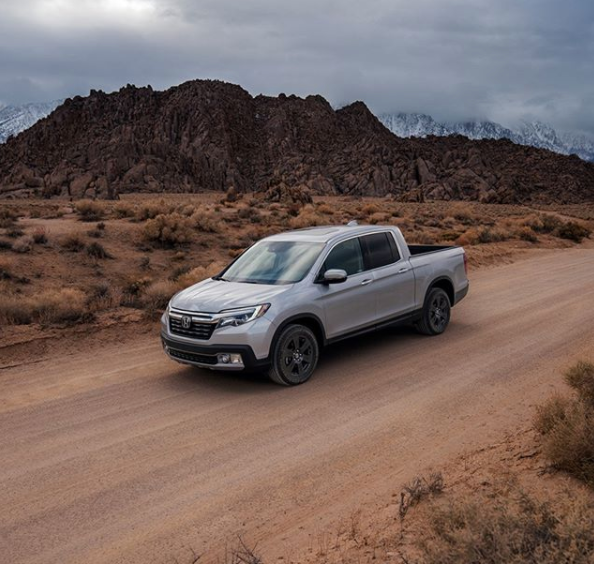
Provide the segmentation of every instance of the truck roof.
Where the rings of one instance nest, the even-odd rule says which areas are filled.
[[[266,238],[267,240],[292,241],[302,241],[328,243],[342,238],[346,236],[359,235],[381,231],[388,229],[398,229],[394,226],[368,225],[329,225],[327,226],[320,226],[301,229],[280,233]]]

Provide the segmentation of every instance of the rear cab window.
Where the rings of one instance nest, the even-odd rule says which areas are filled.
[[[360,241],[363,252],[365,267],[366,270],[371,270],[392,264],[400,260],[400,255],[393,237],[389,232],[381,232],[367,235],[360,237]]]

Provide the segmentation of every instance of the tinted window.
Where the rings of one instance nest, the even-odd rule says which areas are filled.
[[[396,262],[399,257],[394,257],[387,233],[375,233],[377,234],[368,235],[360,238],[362,247],[365,255],[366,268],[371,269],[378,268]]]
[[[364,266],[363,257],[360,244],[358,238],[353,238],[336,245],[329,254],[324,264],[323,271],[334,269],[341,269],[346,271],[347,275],[355,274],[364,271]]]

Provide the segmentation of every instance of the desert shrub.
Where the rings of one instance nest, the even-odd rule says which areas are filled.
[[[422,564],[554,564],[563,563],[582,564],[591,563],[594,555],[594,508],[576,501],[570,508],[535,500],[520,491],[505,495],[485,496],[481,499],[467,498],[446,502],[433,502],[427,517],[427,526],[417,537],[415,543],[420,553]]]
[[[325,225],[326,221],[323,216],[317,214],[313,208],[309,205],[305,206],[297,216],[290,219],[289,222],[290,227],[294,229],[298,229],[315,226]]]
[[[105,213],[104,206],[97,201],[87,200],[81,200],[75,204],[75,209],[79,216],[82,221],[97,221],[103,218]]]
[[[38,227],[34,229],[32,237],[34,243],[37,244],[47,244],[48,240],[47,233],[46,229],[43,227]]]
[[[400,494],[399,514],[401,519],[404,519],[410,508],[416,505],[425,498],[442,493],[444,488],[444,482],[443,475],[439,472],[431,473],[428,478],[421,477],[417,477],[403,487]]]
[[[92,258],[101,259],[112,258],[110,254],[106,250],[99,242],[92,242],[86,246],[86,252],[88,256]]]
[[[7,237],[14,238],[18,238],[22,236],[23,236],[24,232],[21,228],[15,225],[6,229],[5,233]]]
[[[191,269],[189,265],[183,265],[175,268],[168,278],[169,280],[174,281],[178,280],[180,277],[188,273]]]
[[[61,239],[59,243],[61,248],[66,251],[71,252],[78,252],[82,251],[85,247],[85,241],[78,233],[72,233],[65,236]]]
[[[534,243],[538,242],[538,238],[535,232],[531,228],[527,227],[521,227],[516,233],[517,237],[522,240],[529,242]]]
[[[334,215],[334,210],[332,207],[325,203],[320,203],[317,207],[317,212],[323,215]]]
[[[192,241],[194,235],[192,223],[191,219],[174,212],[175,213],[157,215],[154,219],[148,219],[143,228],[142,234],[145,240],[159,244],[165,247],[173,247],[186,244]]]
[[[366,203],[368,204],[364,204],[361,208],[361,213],[365,215],[371,215],[380,211],[380,210],[376,204],[370,203]]]
[[[0,239],[0,250],[11,250],[13,245],[13,243],[5,239]]]
[[[121,290],[121,299],[120,303],[122,306],[137,307],[140,303],[140,298],[144,291],[152,283],[149,277],[137,277],[131,276],[124,281]]]
[[[456,220],[466,225],[471,225],[476,223],[476,217],[470,205],[460,202],[453,205],[451,209],[451,216]]]
[[[546,234],[551,233],[561,225],[562,221],[556,216],[549,214],[538,214],[527,219],[525,223],[535,231],[538,233]]]
[[[580,361],[565,373],[565,380],[575,393],[573,398],[554,396],[536,410],[535,428],[542,436],[544,454],[556,469],[566,471],[594,487],[594,363]]]
[[[414,232],[409,235],[408,238],[411,243],[416,244],[428,245],[436,243],[434,237],[430,234],[426,232],[422,231],[417,231],[419,232]]]
[[[218,274],[224,267],[224,265],[216,261],[204,266],[199,266],[180,276],[177,280],[179,287],[187,287]]]
[[[121,202],[115,205],[113,211],[116,218],[120,219],[129,218],[133,218],[136,214],[136,210],[134,206],[130,204]]]
[[[92,229],[88,231],[87,230],[87,235],[92,238],[99,238],[103,237],[103,231],[96,229]]]
[[[588,228],[574,221],[569,221],[560,224],[554,231],[554,235],[561,238],[570,240],[577,243],[581,243],[584,238],[588,238],[592,232]]]
[[[482,244],[489,243],[499,242],[504,241],[508,239],[508,235],[504,231],[497,229],[492,229],[488,227],[480,227],[477,231],[477,236],[478,242]]]
[[[2,207],[0,210],[0,228],[8,228],[13,227],[18,217],[15,211],[8,208]]]
[[[150,269],[150,257],[145,255],[141,257],[139,261],[139,265],[141,269],[146,270]]]
[[[218,219],[214,218],[212,214],[204,210],[197,210],[191,217],[191,221],[195,229],[202,232],[209,233],[216,233],[220,232],[220,223]],[[250,214],[254,210],[250,210]],[[247,208],[241,208],[244,209],[249,209]]]
[[[583,361],[579,361],[565,372],[565,382],[574,390],[575,390],[580,400],[593,407],[594,407],[594,363]]]
[[[165,215],[173,213],[173,210],[171,206],[166,204],[164,200],[157,202],[148,202],[142,205],[137,209],[135,217],[137,221],[145,221],[150,219],[154,219],[160,215]]]
[[[141,305],[150,312],[156,312],[164,310],[172,296],[180,289],[179,284],[171,280],[164,280],[155,282],[149,285],[144,291],[141,298]]]
[[[15,241],[12,247],[12,251],[19,253],[27,253],[31,251],[33,246],[33,241],[32,237],[28,236],[23,236]]]
[[[454,231],[443,231],[439,236],[440,239],[444,241],[456,241],[461,234],[460,232]]]
[[[38,292],[32,296],[25,296],[5,293],[0,295],[0,321],[9,324],[26,324],[37,322],[47,324],[84,321],[89,318],[85,294],[79,290],[67,288],[56,290],[47,290]]]

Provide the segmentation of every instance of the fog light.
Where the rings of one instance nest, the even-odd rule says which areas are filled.
[[[220,363],[227,364],[231,362],[231,358],[229,354],[223,353],[225,354],[221,354],[217,355],[218,362]]]
[[[240,354],[232,354],[230,355],[231,359],[231,363],[234,364],[242,364],[242,358]]]

